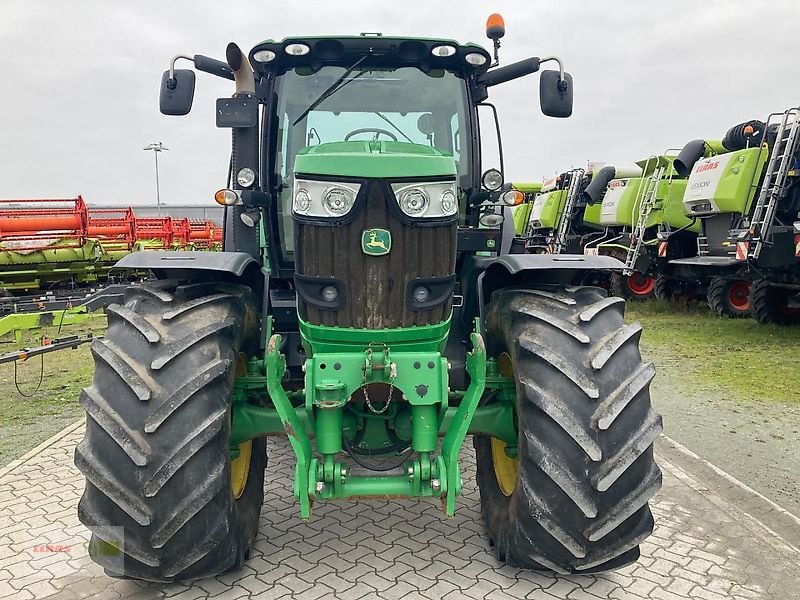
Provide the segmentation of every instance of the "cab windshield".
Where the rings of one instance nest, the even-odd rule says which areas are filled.
[[[464,80],[447,70],[432,70],[424,72],[415,67],[379,67],[359,66],[349,71],[347,67],[325,66],[315,71],[307,67],[299,67],[286,72],[277,82],[278,103],[277,107],[278,129],[275,169],[282,182],[278,206],[280,235],[285,255],[290,258],[294,247],[291,213],[294,161],[298,151],[307,146],[347,140],[394,140],[432,146],[453,156],[459,176],[468,174],[469,157],[467,100]]]

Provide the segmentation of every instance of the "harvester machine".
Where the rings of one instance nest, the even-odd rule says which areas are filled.
[[[645,299],[653,296],[666,297],[679,292],[675,286],[669,287],[666,270],[668,259],[695,255],[698,224],[683,214],[682,201],[687,179],[678,177],[673,166],[674,152],[666,151],[637,162],[635,168],[622,169],[611,166],[599,170],[592,183],[584,192],[585,202],[601,206],[599,220],[606,228],[603,234],[595,237],[585,244],[584,252],[590,254],[610,254],[625,262],[626,270],[612,276],[612,291],[617,295],[628,298]],[[695,290],[686,288],[679,291],[693,296]]]
[[[721,142],[695,140],[685,145],[675,164],[689,179],[684,201],[686,214],[698,219],[702,225],[696,257],[671,261],[684,277],[707,278],[712,282],[709,287],[709,303],[717,297],[737,301],[750,312],[759,323],[800,324],[800,162],[800,108],[791,109],[770,115],[766,121],[753,120],[731,127]]]
[[[205,577],[240,566],[247,560],[262,510],[267,450],[265,436],[285,436],[293,457],[293,492],[300,518],[308,519],[320,503],[360,498],[434,498],[451,517],[463,486],[463,443],[472,435],[481,508],[488,537],[499,559],[517,567],[568,573],[604,572],[633,562],[654,525],[648,502],[662,484],[652,447],[663,426],[648,397],[654,369],[639,353],[640,325],[623,322],[623,301],[582,283],[593,272],[625,268],[609,256],[502,254],[514,235],[504,209],[519,202],[521,193],[505,183],[500,156],[481,155],[480,136],[500,134],[493,107],[485,103],[493,88],[538,71],[544,62],[558,65],[540,74],[540,104],[545,115],[567,118],[572,112],[572,80],[557,58],[531,58],[497,67],[497,48],[505,30],[498,14],[486,26],[495,51],[446,39],[362,35],[293,37],[259,43],[247,55],[231,42],[224,63],[201,55],[175,57],[162,78],[160,105],[163,114],[187,115],[194,95],[195,71],[176,68],[176,60],[192,60],[195,69],[235,81],[235,94],[217,100],[216,126],[232,129],[231,185],[214,195],[226,209],[223,253],[155,251],[128,254],[117,267],[151,270],[159,280],[129,288],[121,304],[109,306],[107,335],[92,342],[95,379],[79,396],[88,422],[74,461],[87,480],[78,516],[93,532],[90,555],[112,575],[159,581]],[[114,556],[102,549],[121,541]]]

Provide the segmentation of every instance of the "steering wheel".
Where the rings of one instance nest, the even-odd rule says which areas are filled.
[[[379,128],[369,128],[362,128],[356,129],[350,132],[345,136],[344,140],[349,141],[351,137],[362,133],[366,133],[370,132],[375,133],[379,136],[380,134],[384,134],[392,139],[392,141],[398,142],[398,139],[395,134],[388,130]]]

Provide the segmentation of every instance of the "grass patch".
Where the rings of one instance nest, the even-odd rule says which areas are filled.
[[[649,301],[645,303],[629,303],[626,310],[628,320],[638,320],[643,326],[642,351],[646,358],[654,362],[668,382],[674,381],[677,387],[687,388],[686,383],[698,391],[718,391],[737,400],[773,401],[800,404],[797,374],[800,370],[800,354],[797,350],[797,343],[800,338],[800,327],[760,326],[752,319],[731,319],[714,315],[701,303],[676,304],[662,301]]]
[[[83,411],[78,403],[78,396],[81,388],[91,383],[93,364],[88,343],[74,349],[66,349],[43,355],[43,370],[38,356],[17,364],[17,385],[24,394],[33,394],[25,398],[15,387],[14,363],[0,364],[0,461],[3,466],[83,416]],[[18,344],[11,339],[0,342],[0,353],[15,351],[22,347],[39,345],[42,335],[57,337],[91,331],[97,336],[103,333],[102,320],[88,324],[65,326],[59,333],[57,328],[24,332],[22,343]],[[33,393],[40,378],[40,371],[42,375],[41,386]]]

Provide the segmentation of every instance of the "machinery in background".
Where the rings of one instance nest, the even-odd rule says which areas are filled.
[[[211,221],[196,221],[166,217],[137,218],[131,208],[109,209],[88,208],[82,197],[71,199],[52,199],[0,200],[0,290],[6,295],[26,294],[33,291],[61,288],[77,288],[109,280],[111,267],[122,257],[134,251],[152,249],[221,250],[222,228]]]
[[[699,139],[687,143],[675,161],[676,170],[689,178],[684,200],[685,212],[700,221],[701,229],[697,244],[697,256],[670,261],[682,278],[712,279],[721,291],[734,289],[735,282],[745,280],[751,283],[748,304],[753,317],[760,323],[800,324],[800,140],[800,108],[791,108],[768,116],[766,121],[753,120],[731,127],[720,144]]]

